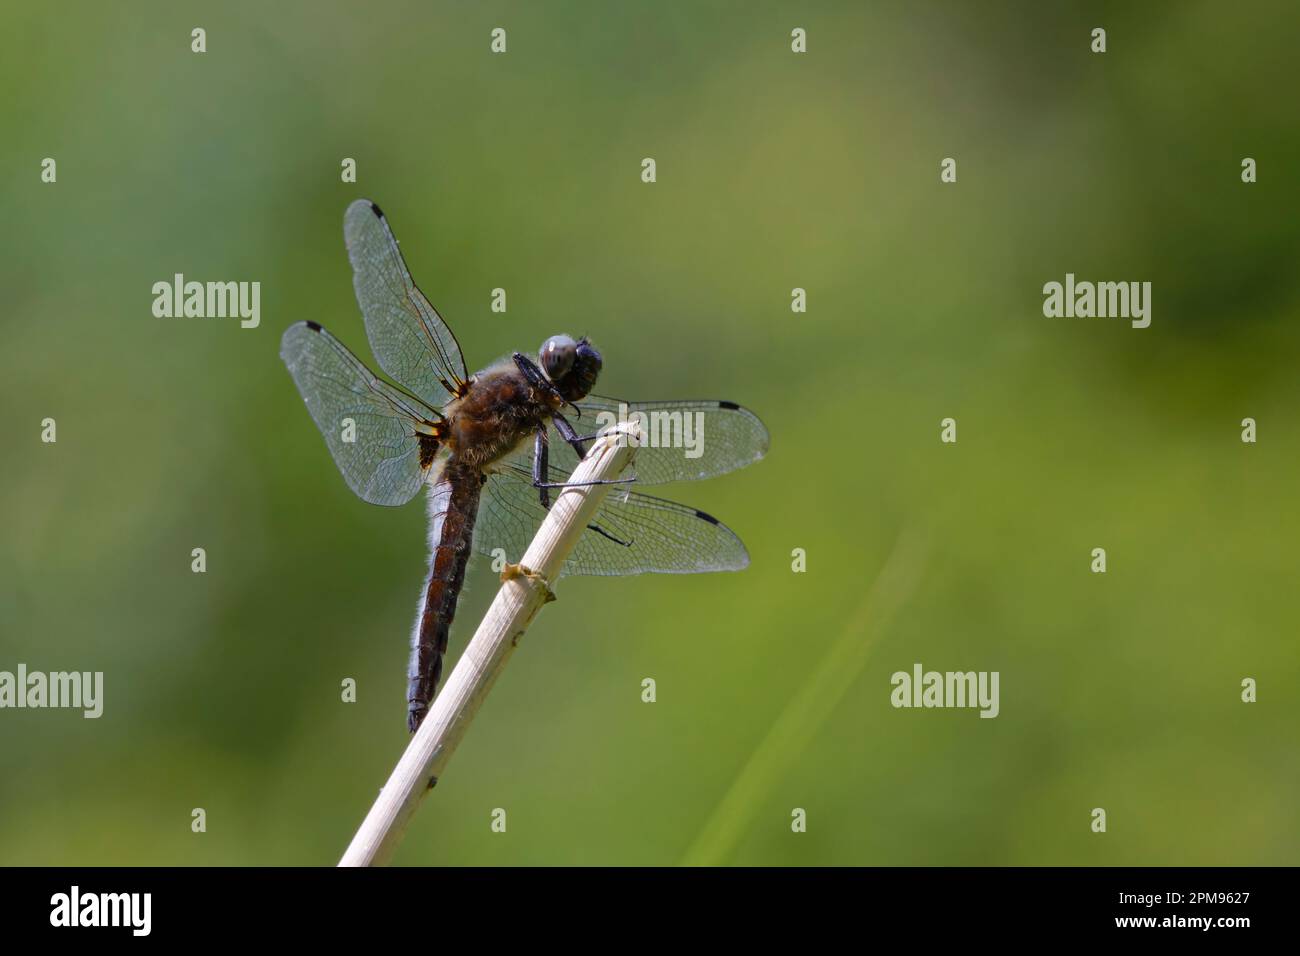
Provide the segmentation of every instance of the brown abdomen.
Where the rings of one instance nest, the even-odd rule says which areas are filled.
[[[430,570],[413,637],[408,677],[408,728],[413,734],[425,716],[440,678],[449,635],[471,548],[473,530],[481,489],[481,478],[477,469],[453,462],[448,463],[432,487],[430,495]]]

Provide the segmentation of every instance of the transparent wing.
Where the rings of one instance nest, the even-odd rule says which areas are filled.
[[[582,533],[561,574],[604,575],[630,575],[650,572],[679,573],[740,570],[748,566],[749,556],[742,542],[733,532],[710,515],[681,504],[628,491],[617,485],[607,494],[591,525]],[[481,496],[474,540],[476,551],[489,555],[502,548],[509,562],[518,564],[546,513],[532,484],[531,467],[519,463],[517,456],[492,466]],[[550,481],[564,481],[568,474],[552,467]],[[563,490],[551,489],[552,501]]]
[[[429,432],[440,415],[414,398],[380,380],[342,344],[315,322],[300,322],[291,326],[282,337],[280,354],[349,487],[366,502],[383,505],[400,505],[410,500],[424,483],[438,446]]]
[[[464,360],[454,335],[413,281],[382,211],[373,203],[364,199],[353,202],[346,210],[344,228],[347,249],[354,274],[354,287],[364,318],[371,349],[381,368],[396,382],[437,410],[462,388],[466,379]]]
[[[684,401],[628,402],[601,396],[589,396],[576,404],[583,412],[578,422],[566,415],[580,435],[590,435],[615,422],[626,420],[633,414],[642,414],[648,443],[638,449],[632,471],[640,485],[649,485],[709,478],[743,467],[762,458],[769,448],[769,434],[760,419],[752,412],[732,402],[720,401]],[[551,459],[560,468],[570,471],[577,466],[577,455],[565,442],[551,441]]]

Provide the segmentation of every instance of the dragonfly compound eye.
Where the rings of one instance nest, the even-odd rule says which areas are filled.
[[[565,385],[561,389],[568,401],[576,401],[586,396],[594,386],[603,363],[600,353],[584,337],[576,345],[576,356],[573,367],[566,379]]]
[[[540,364],[551,382],[556,382],[570,371],[573,365],[577,349],[577,344],[574,339],[566,335],[557,335],[551,337],[544,342],[539,353]]]

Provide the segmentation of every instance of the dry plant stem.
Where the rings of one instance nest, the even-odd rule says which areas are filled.
[[[338,866],[382,865],[388,861],[423,796],[436,783],[491,687],[538,610],[554,597],[550,589],[567,557],[612,485],[584,485],[561,490],[519,565],[508,568],[499,591],[487,613],[342,858]],[[630,460],[639,435],[633,423],[614,427],[598,439],[568,481],[576,483],[617,478]]]

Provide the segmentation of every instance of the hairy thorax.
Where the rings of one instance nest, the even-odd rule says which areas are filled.
[[[513,363],[505,362],[475,375],[466,394],[446,407],[448,431],[447,445],[453,461],[476,468],[482,468],[512,451],[526,438],[530,437],[553,410],[548,396],[542,396],[531,386]]]

